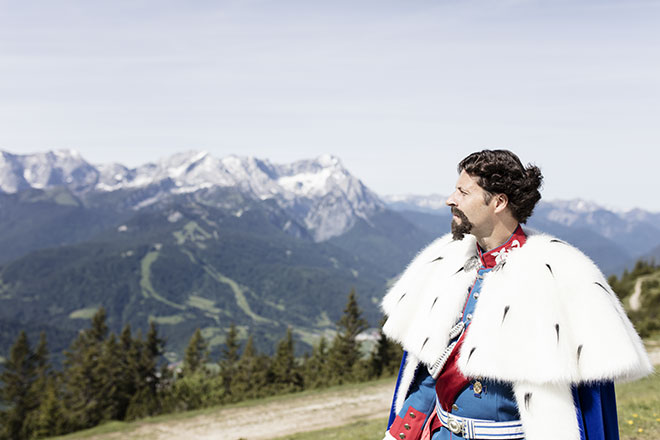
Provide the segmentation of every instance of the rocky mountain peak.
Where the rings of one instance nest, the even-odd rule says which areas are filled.
[[[234,187],[257,200],[272,199],[298,222],[306,227],[317,242],[342,234],[360,218],[367,220],[375,212],[385,207],[379,198],[345,168],[339,158],[328,154],[287,164],[274,164],[267,160],[252,157],[233,155],[217,158],[206,151],[188,151],[175,154],[131,169],[119,163],[90,165],[75,151],[63,150],[22,156],[3,153],[0,159],[0,190],[9,193],[17,192],[25,189],[64,186],[78,193],[93,191],[108,192],[158,186],[159,190],[143,200],[136,200],[134,208],[140,209],[178,193],[189,193],[212,187]]]
[[[78,151],[67,149],[23,155],[14,154],[3,151],[0,160],[0,191],[11,193],[30,188],[40,189],[57,186],[66,186],[75,191],[81,191],[91,188],[96,184],[98,177],[98,170],[83,159]]]

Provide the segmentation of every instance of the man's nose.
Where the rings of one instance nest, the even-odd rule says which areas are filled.
[[[454,198],[454,194],[452,193],[446,200],[445,202],[447,206],[455,206],[456,204]]]

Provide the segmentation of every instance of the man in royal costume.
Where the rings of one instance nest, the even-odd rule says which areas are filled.
[[[384,333],[404,346],[404,357],[397,382],[386,439],[406,440],[485,439],[570,440],[618,440],[618,428],[613,381],[634,380],[653,371],[640,339],[602,273],[586,255],[561,240],[522,227],[540,199],[541,171],[533,165],[524,167],[516,155],[506,150],[485,150],[467,156],[458,166],[459,176],[455,192],[446,200],[453,214],[452,233],[436,240],[418,254],[383,300],[382,306],[387,318]]]

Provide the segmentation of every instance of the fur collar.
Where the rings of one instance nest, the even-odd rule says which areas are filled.
[[[652,368],[641,341],[627,317],[618,299],[595,264],[576,248],[553,237],[526,229],[527,244],[509,253],[505,264],[485,275],[480,296],[459,357],[458,366],[466,376],[525,383],[578,383],[605,380],[632,380],[650,373]],[[459,318],[469,289],[475,279],[477,268],[470,264],[477,252],[476,239],[471,235],[457,242],[448,234],[432,243],[418,254],[384,298],[381,306],[388,318],[383,330],[389,337],[401,343],[407,351],[424,364],[432,365],[449,343],[448,332]]]

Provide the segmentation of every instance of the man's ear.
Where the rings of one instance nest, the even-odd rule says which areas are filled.
[[[505,194],[501,193],[494,196],[495,209],[495,213],[499,213],[505,210],[508,206],[508,198]]]

